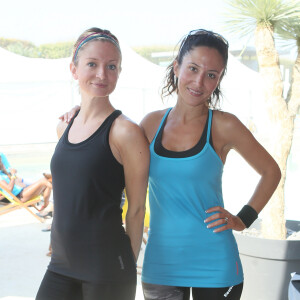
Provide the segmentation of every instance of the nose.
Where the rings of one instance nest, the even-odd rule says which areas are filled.
[[[198,86],[203,86],[204,82],[205,76],[204,72],[199,72],[197,75],[195,80]]]
[[[106,68],[104,67],[99,67],[97,71],[96,77],[102,80],[104,80],[106,77]]]

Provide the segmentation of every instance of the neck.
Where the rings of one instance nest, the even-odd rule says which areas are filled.
[[[175,116],[178,121],[182,123],[186,123],[193,120],[201,118],[204,116],[207,116],[208,111],[208,107],[206,104],[202,104],[198,106],[189,106],[184,104],[184,103],[177,101],[176,105],[174,107],[170,113],[170,117]]]
[[[90,120],[94,119],[105,118],[115,110],[111,103],[110,102],[108,97],[104,98],[92,98],[82,97],[81,107],[80,111],[78,115],[79,119],[84,123],[85,123]]]

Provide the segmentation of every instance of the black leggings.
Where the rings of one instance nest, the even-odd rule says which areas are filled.
[[[86,282],[84,282],[61,275],[47,270],[45,275],[43,279],[36,297],[36,300],[116,300],[120,299],[125,300],[134,300],[136,291],[136,282],[112,284],[97,284]]]
[[[243,287],[243,283],[235,286],[222,288],[196,288],[182,287],[159,285],[146,283],[142,282],[143,290],[145,300],[190,300],[190,290],[192,290],[193,300],[239,300],[241,296]]]

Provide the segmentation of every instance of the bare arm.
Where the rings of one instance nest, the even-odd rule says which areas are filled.
[[[2,180],[0,181],[3,186],[11,192],[12,192],[13,188],[14,188],[16,176],[15,175],[15,171],[16,170],[12,169],[12,176],[10,178],[10,182],[8,183],[4,180]]]
[[[248,203],[257,213],[260,213],[271,197],[275,190],[281,178],[281,172],[276,162],[271,156],[253,136],[251,132],[234,116],[229,114],[224,114],[217,122],[216,130],[221,138],[220,157],[224,160],[229,150],[233,149],[237,151],[261,177],[251,198]],[[228,223],[214,231],[219,232],[228,229],[241,230],[245,229],[245,224],[241,221],[239,217],[233,215],[224,209],[219,207],[215,207],[208,210],[207,213],[218,212],[205,220],[208,222],[221,218],[221,219],[210,224],[209,227],[213,227],[224,223],[223,219],[228,218]]]
[[[119,155],[116,157],[124,167],[126,192],[128,203],[128,209],[126,217],[126,232],[130,238],[132,249],[136,259],[137,260],[141,246],[145,212],[145,203],[148,180],[149,163],[150,159],[148,143],[139,126],[127,120],[116,120],[118,124],[115,124],[110,140],[113,147],[113,153],[116,149]]]

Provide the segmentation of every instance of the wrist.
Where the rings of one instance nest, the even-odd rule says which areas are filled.
[[[258,213],[249,205],[245,205],[237,215],[245,225],[247,229],[248,228],[249,228],[254,221],[258,218]]]

